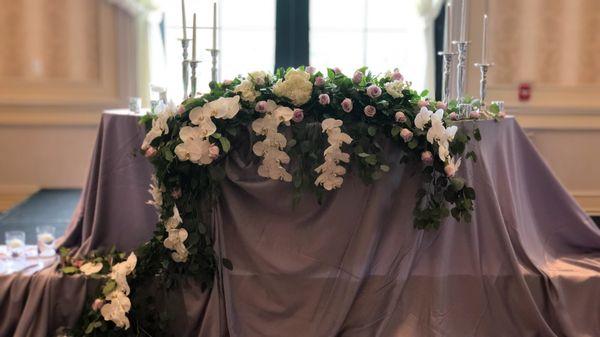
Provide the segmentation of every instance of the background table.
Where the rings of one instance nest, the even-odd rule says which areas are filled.
[[[352,172],[346,177],[343,188],[328,195],[321,207],[307,195],[295,209],[291,208],[291,185],[257,177],[255,159],[243,151],[232,153],[226,164],[227,178],[223,185],[223,198],[214,215],[216,250],[233,261],[234,271],[222,270],[221,280],[209,294],[202,294],[193,283],[171,293],[167,306],[175,312],[177,332],[184,336],[438,336],[600,336],[600,231],[557,181],[512,117],[498,123],[487,121],[479,122],[484,141],[470,145],[479,158],[478,163],[466,162],[459,171],[477,191],[477,206],[471,225],[448,220],[439,231],[423,231],[412,228],[413,197],[421,181],[414,174],[418,167],[391,164],[391,171],[375,184],[366,186]],[[152,209],[144,204],[151,169],[144,158],[130,156],[144,136],[134,117],[104,114],[80,213],[68,230],[66,242],[90,249],[115,242],[120,249],[133,248],[150,237],[157,218]],[[60,325],[71,324],[77,318],[92,284],[80,277],[62,277],[48,269],[29,278],[19,275],[0,279],[1,335],[44,336]],[[473,122],[463,122],[460,128],[472,128]],[[391,150],[390,156],[398,158],[398,153]]]

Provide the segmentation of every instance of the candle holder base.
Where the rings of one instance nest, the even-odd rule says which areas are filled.
[[[205,49],[210,52],[211,56],[212,63],[211,72],[211,82],[216,83],[217,81],[217,70],[218,72],[217,65],[217,57],[220,51],[221,50],[213,48],[211,49]]]
[[[183,95],[183,99],[185,100],[188,96],[189,74],[189,70],[188,49],[191,39],[178,39],[181,43],[183,52],[182,54],[183,58],[182,65],[182,71]]]
[[[439,51],[438,55],[442,56],[443,65],[442,88],[442,100],[447,106],[451,98],[451,92],[450,94],[451,85],[450,83],[451,79],[453,59],[458,54],[454,52],[444,51]]]
[[[483,62],[485,63],[475,63],[474,66],[479,68],[481,76],[480,81],[480,86],[479,90],[480,98],[480,110],[486,114],[487,116],[487,111],[485,101],[486,101],[487,89],[487,73],[490,67],[491,67],[495,64],[491,63]]]
[[[197,65],[202,61],[193,60],[192,61],[188,61],[191,69],[191,90],[189,96],[189,98],[193,98],[196,96],[197,92],[197,82],[196,69]]]

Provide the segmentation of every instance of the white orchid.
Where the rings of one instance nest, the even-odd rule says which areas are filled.
[[[97,273],[101,271],[104,265],[100,262],[88,262],[84,264],[78,269],[85,275],[88,276]]]
[[[431,118],[431,126],[428,130],[427,135],[427,141],[433,145],[434,141],[439,141],[446,138],[446,130],[444,126],[443,125],[442,121],[436,118]]]
[[[323,120],[321,124],[323,132],[327,133],[330,146],[324,150],[324,163],[315,169],[316,173],[320,173],[315,181],[315,185],[321,185],[324,189],[329,190],[341,187],[343,180],[341,176],[345,174],[347,170],[342,166],[338,164],[341,162],[349,162],[350,158],[349,154],[342,152],[341,147],[343,143],[349,144],[352,142],[352,138],[347,134],[341,131],[342,122],[343,121],[331,118]]]
[[[441,161],[445,162],[446,161],[450,154],[448,146],[443,144],[440,144],[438,148],[438,155]]]
[[[425,126],[430,120],[433,113],[433,112],[429,110],[425,107],[422,107],[420,111],[416,116],[414,121],[415,127],[419,128],[417,129],[423,130]]]
[[[113,290],[106,298],[107,303],[102,306],[100,310],[101,314],[106,321],[110,321],[114,322],[117,327],[127,330],[130,326],[130,323],[126,315],[131,308],[131,303],[129,299],[122,291],[118,290]]]
[[[165,227],[168,229],[173,229],[178,227],[182,222],[177,206],[173,206],[173,216],[170,217],[165,223]]]
[[[148,191],[151,195],[152,196],[152,200],[147,201],[146,204],[152,205],[154,206],[156,210],[160,210],[163,202],[162,193],[166,192],[164,186],[159,187],[159,186],[156,175],[154,173],[151,177],[151,181],[150,188]]]
[[[174,229],[167,229],[168,236],[163,243],[166,248],[175,251],[171,254],[175,262],[186,262],[189,253],[187,249],[184,244],[188,237],[188,233],[186,229],[182,228],[178,228]]]
[[[152,126],[150,130],[146,135],[140,148],[145,151],[149,148],[152,141],[157,138],[164,134],[169,134],[168,120],[176,114],[177,109],[174,103],[171,100],[166,106],[162,103],[158,106],[156,110],[158,113],[152,121]]]
[[[179,135],[183,143],[177,145],[174,151],[178,158],[182,161],[188,160],[199,165],[208,165],[214,160],[214,156],[209,152],[212,145],[204,136],[204,131],[199,127],[193,127],[188,126],[181,128]]]

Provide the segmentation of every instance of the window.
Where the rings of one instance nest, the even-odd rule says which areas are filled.
[[[275,0],[259,0],[255,1],[239,0],[221,0],[216,2],[218,7],[217,30],[217,46],[220,50],[217,67],[219,71],[218,80],[230,79],[253,70],[270,70],[274,69],[275,45]],[[152,68],[154,73],[150,76],[152,83],[169,88],[169,97],[178,98],[183,91],[182,79],[182,48],[179,40],[182,36],[182,26],[180,1],[160,0],[158,4],[160,12],[164,13],[164,51],[160,34],[155,34],[151,41]],[[197,13],[197,59],[202,62],[197,66],[197,90],[201,92],[207,91],[211,76],[211,56],[209,50],[212,44],[213,1],[186,0],[186,21],[188,38],[192,38],[193,13]],[[191,42],[188,51],[188,59],[192,57]]]
[[[427,66],[427,47],[424,36],[424,21],[419,13],[414,1],[366,0],[330,0],[326,1],[310,1],[310,64],[320,69],[337,66],[341,68],[343,72],[349,75],[362,66],[367,66],[374,74],[381,73],[394,68],[399,68],[407,80],[412,81],[415,88],[423,88],[425,83],[425,70]]]

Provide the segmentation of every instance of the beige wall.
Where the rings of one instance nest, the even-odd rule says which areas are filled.
[[[106,108],[126,106],[126,97],[133,92],[135,85],[131,85],[134,74],[132,64],[134,48],[117,48],[131,44],[133,19],[114,6],[102,0],[0,0],[0,40],[2,44],[0,51],[0,212],[38,188],[49,187],[81,187],[85,179],[101,111]]]
[[[489,0],[490,28],[490,56],[495,65],[490,72],[488,98],[506,101],[509,112],[515,115],[547,162],[561,181],[589,213],[600,215],[600,33],[600,0]],[[470,12],[469,32],[472,42],[470,64],[480,61],[482,22],[482,17],[485,0],[473,0]],[[518,102],[517,85],[524,82],[532,83],[532,96],[530,102]],[[472,65],[469,69],[469,92],[475,96],[479,91],[479,71]]]

